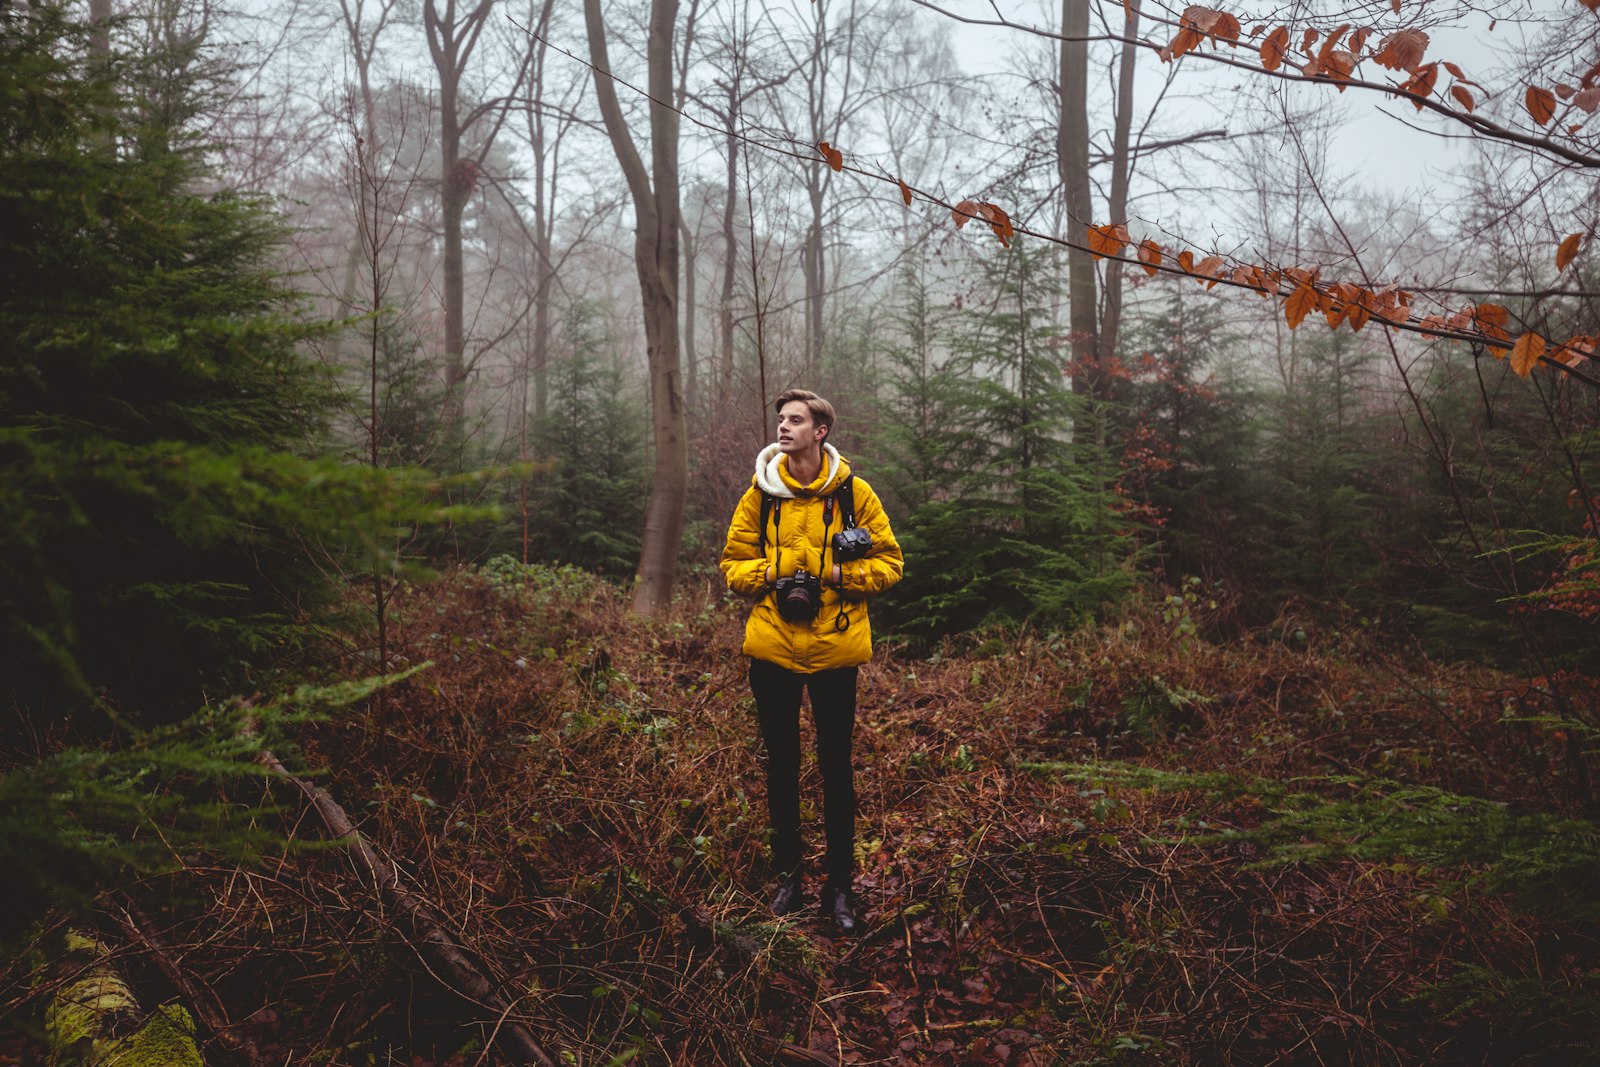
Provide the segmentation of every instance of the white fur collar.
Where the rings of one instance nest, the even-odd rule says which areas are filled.
[[[756,460],[755,475],[758,486],[771,496],[782,498],[792,498],[796,495],[784,480],[780,471],[783,455],[778,444],[774,443],[761,450]],[[824,443],[822,447],[826,464],[826,473],[821,492],[825,492],[832,484],[840,468],[841,456],[831,444]]]

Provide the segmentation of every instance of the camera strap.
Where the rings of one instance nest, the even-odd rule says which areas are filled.
[[[825,499],[820,571],[819,580],[825,581],[829,572],[827,560],[830,543],[828,532],[831,527],[837,500],[841,519],[841,529],[851,529],[857,526],[854,507],[853,471],[844,478],[837,490]],[[767,532],[769,520],[773,529],[773,543],[778,550],[774,566],[774,575],[781,569],[781,500],[762,490],[759,532],[759,549],[764,558],[768,541]],[[847,630],[851,621],[845,609],[845,601],[841,591],[839,598],[839,609],[834,624],[839,633]]]

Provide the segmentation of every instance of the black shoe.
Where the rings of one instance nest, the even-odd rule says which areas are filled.
[[[798,909],[804,901],[804,893],[801,879],[797,874],[780,880],[778,887],[771,900],[771,908],[775,916],[784,916]]]
[[[855,913],[855,894],[850,890],[828,886],[824,888],[821,898],[821,906],[824,914],[831,916],[842,934],[848,937],[856,935],[860,929],[860,923]]]

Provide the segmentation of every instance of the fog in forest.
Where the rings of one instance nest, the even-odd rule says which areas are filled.
[[[1600,9],[1593,0],[1220,6],[915,0],[92,0],[87,4],[0,2],[0,582],[8,665],[0,706],[0,855],[13,871],[0,1062],[105,1063],[167,1041],[175,1063],[1589,1063],[1600,1010],[1595,818],[1600,811]],[[877,529],[882,590],[846,567],[822,596],[872,629],[854,706],[854,886],[824,885],[821,916],[767,906],[775,861],[751,645],[783,556],[767,556],[773,486],[751,478],[790,388],[832,401],[836,446]],[[821,743],[801,771],[803,818],[821,820]],[[863,928],[824,913],[857,893]]]

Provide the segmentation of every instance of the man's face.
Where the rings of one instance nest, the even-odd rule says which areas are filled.
[[[802,454],[819,444],[826,435],[826,429],[815,422],[807,405],[802,401],[795,400],[784,404],[779,413],[778,424],[778,443],[781,451],[787,454]]]

